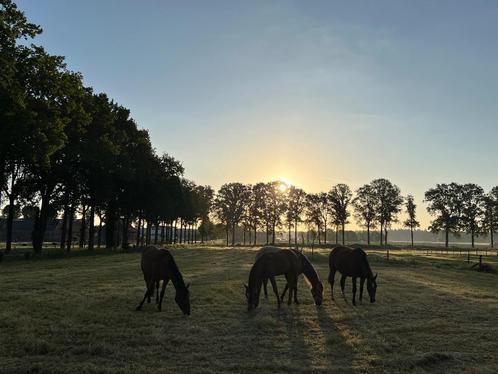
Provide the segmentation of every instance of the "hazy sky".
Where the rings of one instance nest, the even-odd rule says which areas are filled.
[[[430,220],[421,201],[425,190],[439,182],[475,182],[487,189],[497,184],[498,138],[498,2],[484,1],[234,1],[17,0],[31,21],[42,24],[44,33],[36,40],[52,53],[65,55],[70,68],[84,73],[86,84],[106,93],[131,110],[140,127],[149,129],[153,143],[159,152],[166,151],[184,162],[187,178],[216,187],[227,181],[253,182],[284,178],[310,192],[328,190],[333,184],[344,182],[355,188],[378,177],[389,178],[401,188],[404,194],[413,193],[420,205],[419,213],[425,228]]]

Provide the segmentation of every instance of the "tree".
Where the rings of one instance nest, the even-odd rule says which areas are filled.
[[[329,198],[334,214],[335,220],[337,224],[341,226],[342,232],[342,244],[345,245],[345,226],[348,222],[350,214],[348,209],[351,202],[352,197],[352,193],[349,187],[345,184],[338,184],[332,188],[328,194]]]
[[[461,210],[461,185],[454,183],[448,184],[439,184],[425,192],[425,201],[429,204],[427,210],[431,216],[436,216],[429,227],[429,230],[436,233],[442,230],[445,230],[445,246],[449,247],[449,234],[458,232],[460,226]]]
[[[382,246],[382,239],[384,233],[384,244],[387,245],[387,241],[388,229],[392,223],[397,221],[397,216],[401,210],[401,206],[403,202],[399,187],[391,183],[389,180],[381,178],[382,179],[377,179],[371,182],[371,186],[376,200],[376,213],[377,219],[380,225],[380,241]]]
[[[484,198],[484,206],[483,227],[483,231],[488,232],[490,237],[490,244],[491,248],[494,248],[494,234],[498,229],[498,186],[495,186]]]
[[[222,185],[218,192],[214,201],[214,207],[215,213],[219,220],[225,225],[227,234],[226,242],[228,246],[228,233],[231,228],[232,235],[232,247],[235,243],[235,228],[242,219],[244,211],[244,202],[246,201],[246,197],[249,192],[247,186],[240,183],[228,183],[223,185]]]
[[[306,207],[306,200],[307,196],[305,191],[301,189],[294,186],[290,186],[288,191],[287,198],[287,206],[286,219],[289,225],[289,229],[293,224],[294,228],[294,244],[296,248],[298,244],[297,229],[299,223],[302,222],[302,215]]]
[[[2,212],[2,216],[5,217],[12,216],[14,220],[15,219],[19,219],[21,215],[21,209],[20,205],[16,205],[11,208],[11,206],[9,205],[7,205],[3,207]]]
[[[353,200],[353,205],[355,212],[355,217],[360,226],[367,228],[367,244],[370,245],[370,230],[375,228],[376,224],[377,210],[376,203],[377,205],[377,200],[375,196],[375,192],[370,184],[366,184],[358,189],[356,192],[356,196]]]
[[[460,228],[471,235],[471,243],[473,249],[475,245],[475,236],[480,234],[485,205],[484,194],[484,190],[476,184],[469,183],[461,186],[461,192],[460,196],[461,202],[461,211]]]
[[[404,226],[410,228],[411,240],[411,244],[413,247],[414,243],[414,229],[418,227],[420,227],[420,223],[416,220],[416,205],[414,202],[414,198],[412,195],[408,195],[405,203],[406,213],[408,214],[408,218],[404,222]]]
[[[311,225],[316,227],[316,234],[319,244],[321,244],[321,238],[320,234],[322,226],[322,218],[323,216],[321,211],[321,207],[322,199],[320,195],[316,193],[306,195],[306,210],[307,222]]]

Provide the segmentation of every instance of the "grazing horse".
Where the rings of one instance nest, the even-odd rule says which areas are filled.
[[[147,299],[150,303],[150,297],[154,295],[154,288],[159,289],[159,281],[163,281],[160,297],[156,294],[156,302],[159,311],[161,311],[163,298],[167,284],[171,280],[176,290],[175,300],[182,312],[186,315],[190,315],[190,308],[189,285],[185,285],[183,278],[172,255],[168,250],[162,249],[152,246],[147,246],[142,253],[141,266],[146,286],[146,291],[143,299],[135,310],[140,310]]]
[[[278,291],[275,276],[280,275],[285,275],[289,290],[289,295],[288,304],[290,305],[292,301],[292,297],[294,294],[294,300],[297,304],[297,286],[298,276],[302,271],[302,266],[298,256],[293,250],[283,249],[276,252],[270,252],[262,254],[255,262],[250,271],[248,285],[245,285],[247,302],[249,311],[255,308],[259,305],[259,297],[262,284],[265,279],[270,279],[271,284],[277,300],[278,308],[280,308],[281,302]]]
[[[316,271],[311,263],[305,255],[301,252],[297,250],[290,249],[296,253],[301,261],[302,267],[302,272],[312,286],[311,291],[314,300],[316,305],[321,305],[323,301],[323,285]],[[281,250],[281,248],[270,246],[266,246],[261,248],[258,252],[256,256],[256,261],[263,253],[273,253],[277,252]],[[263,286],[264,290],[265,298],[267,298],[267,287],[268,277],[263,282]],[[281,301],[283,301],[285,294],[288,288],[287,284],[281,296]]]
[[[334,299],[333,291],[334,281],[336,271],[339,271],[342,275],[340,283],[343,296],[344,296],[344,290],[346,277],[351,276],[352,278],[353,290],[353,297],[352,301],[353,305],[357,305],[355,300],[357,287],[356,284],[358,276],[360,279],[360,293],[359,300],[362,301],[363,290],[365,280],[367,280],[367,288],[371,303],[375,302],[376,291],[377,287],[376,278],[377,280],[377,274],[374,276],[368,262],[366,253],[360,248],[355,249],[340,246],[333,249],[329,256],[329,269],[330,267],[329,280],[331,291],[332,299]]]

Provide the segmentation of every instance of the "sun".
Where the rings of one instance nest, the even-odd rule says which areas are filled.
[[[287,178],[279,178],[279,182],[280,182],[278,189],[279,187],[280,192],[286,192],[289,188],[291,184],[290,183]]]

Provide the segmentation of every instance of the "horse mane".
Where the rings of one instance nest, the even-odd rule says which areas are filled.
[[[366,272],[368,278],[373,278],[373,273],[370,266],[368,261],[366,252],[361,249],[359,250],[361,251],[363,256],[363,264],[365,268]]]
[[[301,260],[301,262],[303,266],[303,273],[309,281],[313,284],[321,281],[318,274],[313,266],[309,260],[304,254],[299,251],[295,250],[292,250],[297,253]]]
[[[183,277],[178,267],[174,258],[170,252],[166,250],[161,250],[161,255],[167,257],[168,257],[169,270],[170,270],[172,275],[171,279],[176,289],[177,288],[184,288],[186,287],[184,282]]]

